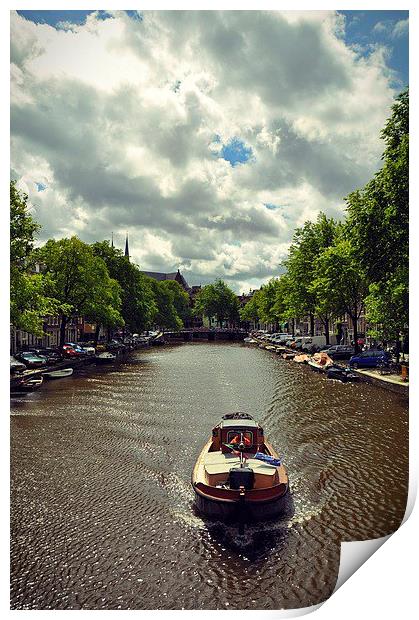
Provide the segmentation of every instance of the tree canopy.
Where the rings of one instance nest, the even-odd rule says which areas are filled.
[[[42,263],[44,272],[48,277],[48,290],[62,305],[60,335],[60,345],[64,344],[66,323],[70,317],[82,316],[101,319],[106,324],[122,324],[123,320],[119,313],[120,300],[119,295],[119,288],[116,282],[110,278],[105,262],[93,253],[92,248],[75,237],[62,239],[58,241],[50,239],[46,244],[37,250],[37,258]]]
[[[122,253],[121,250],[111,247],[108,241],[103,241],[92,244],[93,253],[104,261],[111,277],[118,282],[121,290],[121,315],[127,328],[133,333],[137,332],[140,333],[145,329],[151,326],[157,314],[157,304],[154,296],[152,284],[149,279],[143,274],[135,264],[130,262]]]
[[[365,299],[367,318],[370,323],[376,324],[376,332],[384,338],[391,332],[393,338],[398,339],[399,334],[405,332],[408,319],[408,295],[409,227],[408,223],[409,211],[409,94],[407,89],[398,96],[392,108],[392,113],[381,134],[386,146],[383,155],[383,166],[375,176],[364,188],[349,195],[347,199],[348,225],[350,229],[351,241],[355,249],[360,269],[365,272],[369,286],[369,293]]]
[[[48,279],[41,274],[31,272],[31,256],[33,249],[35,235],[40,228],[31,215],[28,204],[28,196],[16,188],[16,184],[13,180],[10,184],[10,320],[14,326],[40,336],[43,332],[43,322],[46,315],[53,314],[59,310],[60,306],[58,300],[48,294]]]
[[[194,311],[196,315],[211,317],[215,317],[220,327],[223,321],[228,320],[234,322],[238,320],[239,316],[239,302],[237,297],[233,291],[229,288],[227,284],[220,279],[218,279],[213,283],[206,285],[200,290],[195,299],[195,304]]]

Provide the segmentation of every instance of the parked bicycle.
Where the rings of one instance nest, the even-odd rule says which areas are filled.
[[[400,374],[401,372],[401,368],[400,364],[392,361],[390,362],[383,361],[379,363],[377,367],[381,375]]]

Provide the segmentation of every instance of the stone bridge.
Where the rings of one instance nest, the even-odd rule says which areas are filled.
[[[180,340],[185,341],[202,340],[213,341],[218,340],[241,341],[247,336],[247,332],[245,330],[237,329],[221,329],[199,328],[189,328],[191,329],[186,329],[176,332],[164,332],[164,339],[167,341],[178,341]]]

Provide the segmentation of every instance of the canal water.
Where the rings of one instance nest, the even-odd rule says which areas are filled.
[[[274,609],[306,607],[324,601],[333,591],[338,574],[341,541],[362,540],[385,536],[398,528],[404,514],[408,482],[408,405],[403,397],[367,384],[342,384],[314,373],[309,367],[287,362],[270,353],[241,344],[195,343],[136,351],[118,367],[87,368],[70,378],[46,382],[38,393],[11,400],[11,609]],[[249,526],[241,537],[235,527],[204,520],[195,512],[190,477],[195,460],[221,414],[238,410],[249,412],[263,425],[267,437],[285,458],[290,478],[293,506],[283,519]]]

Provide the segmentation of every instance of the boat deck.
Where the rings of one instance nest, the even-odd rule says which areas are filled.
[[[240,457],[234,454],[228,453],[225,454],[220,451],[209,452],[211,442],[208,442],[197,463],[194,474],[195,480],[214,487],[218,486],[222,487],[228,484],[229,471],[233,467],[238,467],[240,463]],[[250,458],[246,458],[246,465],[254,471],[254,488],[259,489],[268,488],[285,481],[287,477],[284,466],[276,466],[270,465],[258,459]]]

